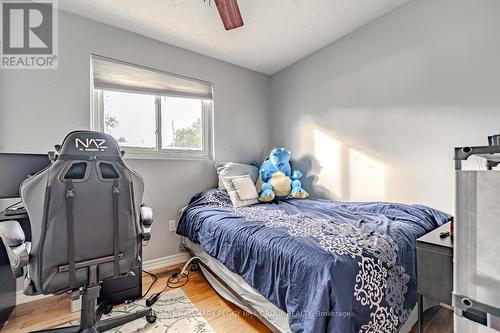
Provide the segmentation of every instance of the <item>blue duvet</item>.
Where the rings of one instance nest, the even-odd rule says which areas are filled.
[[[358,203],[311,199],[283,201],[234,209],[225,191],[210,190],[194,197],[182,216],[177,232],[202,246],[207,253],[216,258],[230,270],[243,277],[245,281],[270,301],[288,314],[290,327],[293,332],[333,332],[337,333],[358,332],[397,332],[407,319],[416,302],[415,245],[417,238],[446,222],[450,216],[425,206],[390,203]]]

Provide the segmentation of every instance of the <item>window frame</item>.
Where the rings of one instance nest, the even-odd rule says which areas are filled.
[[[131,90],[117,89],[93,89],[93,97],[91,117],[91,130],[104,132],[104,106],[103,91],[117,91],[126,93],[143,94],[149,95],[155,97],[155,126],[156,148],[129,147],[119,147],[126,153],[124,158],[135,159],[164,159],[187,160],[208,160],[213,158],[213,109],[214,101],[191,97],[171,95],[161,95],[145,92]],[[202,123],[202,150],[192,149],[188,149],[162,148],[162,125],[161,120],[162,114],[161,97],[191,98],[201,100],[202,108],[201,125]]]

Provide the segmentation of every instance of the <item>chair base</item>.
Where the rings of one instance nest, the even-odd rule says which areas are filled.
[[[96,322],[95,325],[89,328],[83,328],[79,325],[58,328],[45,330],[35,331],[30,333],[93,333],[104,332],[133,321],[138,319],[145,318],[147,322],[152,323],[156,320],[156,316],[152,313],[152,309],[148,308],[150,309],[146,309],[122,316],[114,317],[100,321]]]
[[[97,300],[99,296],[101,287],[97,280],[97,264],[95,263],[89,266],[89,282],[87,286],[80,291],[82,298],[82,305],[79,325],[31,332],[34,333],[93,333],[104,332],[141,318],[146,318],[148,323],[154,323],[156,320],[156,316],[150,307],[130,314],[110,318],[100,321],[102,314],[111,312],[111,307],[104,302],[96,309]]]

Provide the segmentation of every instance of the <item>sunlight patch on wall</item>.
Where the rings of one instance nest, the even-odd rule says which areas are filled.
[[[310,148],[307,151],[311,153],[319,166],[315,172],[316,181],[313,187],[325,189],[331,199],[351,201],[383,201],[387,200],[386,184],[388,175],[387,165],[379,159],[375,157],[373,153],[368,153],[368,149],[344,139],[322,128],[313,125],[308,128]]]
[[[313,131],[313,142],[314,156],[317,160],[320,166],[320,169],[317,175],[318,177],[318,184],[328,189],[335,199],[342,199],[342,164],[341,166],[342,158],[342,143],[320,129],[315,128]]]
[[[354,149],[349,149],[348,155],[349,167],[349,192],[350,200],[359,201],[382,201],[386,200],[386,180],[385,167],[382,163],[359,151]]]

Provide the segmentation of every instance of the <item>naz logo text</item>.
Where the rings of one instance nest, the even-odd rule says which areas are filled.
[[[108,148],[105,144],[107,142],[103,139],[88,139],[90,138],[82,139],[76,138],[75,140],[75,144],[76,148],[82,151],[104,151]]]

